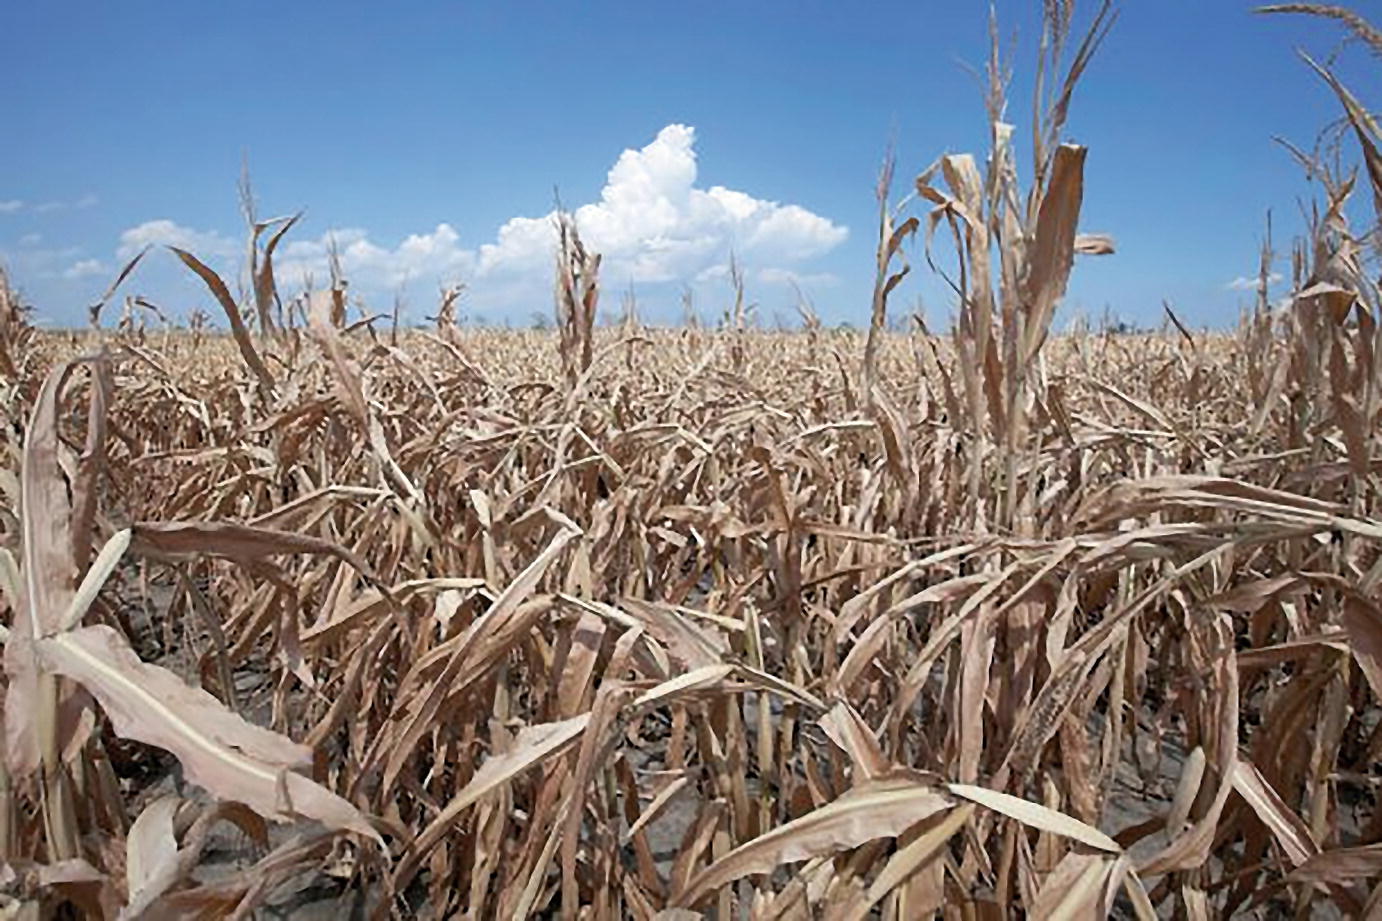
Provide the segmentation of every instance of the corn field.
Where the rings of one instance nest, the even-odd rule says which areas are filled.
[[[1327,68],[1362,174],[1314,165],[1322,192],[1306,237],[1291,249],[1291,297],[1269,303],[1270,243],[1257,304],[1232,331],[1192,332],[1171,311],[1161,332],[1054,331],[1055,310],[1083,258],[1116,257],[1112,239],[1078,233],[1086,149],[1062,140],[1074,89],[1114,19],[1105,3],[1077,30],[1071,4],[1048,4],[1028,169],[1018,170],[1014,127],[1003,121],[1006,67],[993,45],[987,154],[942,156],[898,196],[892,162],[880,174],[877,274],[867,330],[826,329],[807,307],[800,332],[766,332],[750,322],[740,283],[715,327],[597,326],[600,260],[566,217],[558,227],[553,331],[462,328],[450,290],[425,331],[357,312],[341,277],[317,292],[279,291],[272,254],[296,219],[251,223],[243,294],[190,252],[174,251],[221,308],[230,331],[145,324],[134,297],[115,326],[40,332],[8,283],[0,283],[0,611],[4,621],[4,759],[0,763],[0,916],[170,919],[290,916],[316,902],[338,917],[732,919],[1382,917],[1382,438],[1382,338],[1375,228],[1353,228],[1354,199],[1382,216],[1382,159],[1376,122]],[[953,328],[890,330],[891,297],[915,259],[945,252],[959,267]],[[1274,11],[1326,14],[1382,49],[1367,21],[1335,8],[1288,4]],[[138,285],[137,257],[116,282]]]

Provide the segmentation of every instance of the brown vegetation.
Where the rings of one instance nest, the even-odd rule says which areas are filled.
[[[253,282],[245,304],[194,254],[178,252],[229,315],[233,338],[162,328],[38,336],[1,282],[0,611],[5,611],[5,758],[0,767],[0,883],[5,911],[155,918],[242,916],[311,883],[382,916],[905,919],[926,917],[1305,916],[1315,904],[1361,918],[1382,912],[1382,722],[1379,291],[1344,211],[1356,177],[1322,171],[1326,198],[1282,309],[1261,300],[1235,333],[1120,335],[1100,331],[1053,338],[1050,322],[1077,255],[1109,253],[1110,240],[1077,235],[1085,149],[1060,141],[1073,87],[1112,19],[1104,6],[1064,66],[1071,5],[1050,4],[1030,183],[1021,186],[994,55],[990,157],[947,156],[923,172],[903,205],[889,205],[891,166],[881,180],[878,273],[869,332],[826,331],[805,306],[806,332],[768,334],[747,328],[741,286],[722,330],[595,327],[599,260],[561,220],[554,333],[461,330],[449,290],[431,332],[380,334],[374,320],[348,325],[344,285],[281,305],[270,251],[292,223],[250,220]],[[918,233],[928,258],[942,228],[959,252],[958,321],[949,337],[884,330],[906,240]],[[1321,70],[1341,97],[1380,202],[1376,127],[1346,89]]]

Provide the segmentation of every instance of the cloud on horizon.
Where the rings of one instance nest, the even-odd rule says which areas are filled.
[[[99,196],[89,193],[73,200],[50,200],[31,204],[21,199],[0,200],[0,214],[17,214],[23,212],[29,212],[39,214],[44,214],[61,211],[87,209],[99,204]]]
[[[49,280],[66,277],[64,266],[68,266],[85,255],[81,246],[57,247],[40,247],[36,245],[42,239],[32,234],[22,238],[18,247],[11,250],[0,245],[0,263],[11,275],[12,281],[21,284],[29,280]]]
[[[217,262],[232,259],[239,255],[241,243],[216,231],[197,231],[180,225],[169,219],[157,219],[145,222],[122,232],[116,254],[118,260],[127,261],[148,247],[161,245],[177,247],[191,252],[204,262]]]
[[[761,199],[723,186],[699,187],[694,127],[671,123],[643,148],[624,150],[608,173],[599,199],[573,210],[585,244],[603,256],[602,275],[607,289],[693,282],[722,276],[731,250],[765,284],[829,285],[836,281],[833,275],[803,271],[803,265],[833,250],[848,237],[848,229],[800,206]],[[352,288],[372,298],[385,298],[415,282],[435,287],[465,281],[475,305],[488,310],[515,310],[532,305],[532,298],[548,296],[556,244],[555,211],[539,217],[517,216],[502,224],[492,241],[473,248],[464,246],[456,229],[444,221],[429,231],[411,234],[395,245],[377,242],[363,228],[337,228],[310,240],[286,240],[275,253],[276,274],[284,290],[295,291],[309,278],[319,286],[327,279],[333,246]],[[122,232],[116,254],[122,262],[149,245],[168,244],[188,249],[210,264],[237,264],[244,250],[242,241],[213,230],[195,230],[165,218],[145,222]]]
[[[63,277],[70,280],[102,275],[107,274],[107,267],[98,259],[84,259],[75,262],[62,272]]]
[[[1260,276],[1239,276],[1226,284],[1224,289],[1232,291],[1257,291],[1261,283]],[[1269,285],[1278,283],[1284,279],[1280,273],[1271,273],[1267,280]]]

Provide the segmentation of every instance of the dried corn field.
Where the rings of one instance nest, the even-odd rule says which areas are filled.
[[[1085,150],[1059,140],[1071,89],[1108,24],[1105,6],[1064,71],[1043,58],[1055,89],[1024,187],[995,90],[993,148],[986,161],[950,155],[921,173],[901,207],[890,206],[891,167],[879,182],[878,278],[868,330],[754,330],[738,291],[717,328],[596,327],[600,260],[561,222],[553,332],[461,329],[449,294],[427,332],[354,317],[341,280],[314,295],[279,296],[271,256],[292,221],[253,225],[245,298],[191,253],[176,253],[223,308],[233,334],[143,326],[129,314],[114,328],[41,334],[0,284],[0,612],[4,613],[5,755],[0,774],[0,890],[6,917],[305,917],[310,909],[363,917],[754,919],[1377,917],[1382,911],[1382,654],[1378,287],[1345,213],[1354,180],[1326,174],[1326,202],[1294,260],[1293,298],[1281,308],[1262,301],[1234,332],[1192,333],[1171,316],[1160,334],[1052,333],[1052,317],[1077,258],[1108,252],[1109,240],[1077,234]],[[930,249],[948,234],[963,268],[954,331],[887,332],[890,299],[914,243]],[[1370,168],[1378,164],[1375,127],[1335,82]]]

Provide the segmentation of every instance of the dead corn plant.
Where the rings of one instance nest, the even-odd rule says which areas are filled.
[[[226,313],[232,334],[9,338],[22,417],[0,430],[7,747],[0,783],[0,891],[7,909],[152,917],[242,917],[261,906],[291,912],[324,892],[376,917],[635,918],[1306,917],[1311,911],[1362,918],[1378,912],[1382,666],[1376,286],[1347,217],[1352,175],[1331,176],[1286,304],[1262,302],[1237,333],[1053,334],[1052,316],[1077,254],[1112,248],[1078,233],[1084,150],[1059,140],[1074,86],[1112,19],[1104,4],[1077,30],[1075,4],[1048,3],[1030,181],[1018,184],[1013,129],[1001,120],[1004,66],[990,60],[990,158],[944,157],[918,182],[929,259],[942,226],[958,248],[958,315],[950,337],[890,334],[885,317],[911,219],[880,194],[879,284],[870,331],[762,332],[737,321],[711,331],[595,330],[596,264],[569,229],[558,270],[559,333],[461,328],[377,338],[369,316],[349,324],[344,278],[303,299],[304,354],[289,309],[286,336],[253,335],[218,274],[184,254]]]
[[[21,301],[19,294],[11,285],[8,274],[0,267],[0,372],[10,384],[19,378],[19,356],[31,354],[30,341],[34,333],[33,328],[29,321],[29,310]]]
[[[556,217],[558,238],[555,299],[560,352],[568,386],[574,387],[579,378],[589,369],[593,356],[593,334],[598,307],[599,291],[598,275],[601,258],[599,254],[588,252],[581,240],[573,215],[559,208]]]

